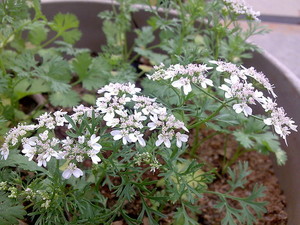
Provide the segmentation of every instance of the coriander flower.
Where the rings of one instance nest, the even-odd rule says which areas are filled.
[[[163,69],[164,65],[158,66],[160,67],[154,67],[155,71],[152,75],[147,75],[149,79],[156,81],[157,80],[170,80],[172,86],[179,89],[183,88],[184,95],[188,95],[192,90],[192,88],[191,84],[199,85],[203,88],[207,88],[207,86],[213,86],[213,81],[207,78],[206,76],[206,72],[211,69],[213,68],[211,67],[207,67],[207,65],[203,64],[189,64],[185,66],[179,65],[180,64],[176,64],[174,65],[170,65],[167,69]]]
[[[98,143],[97,142],[99,141],[100,137],[98,135],[98,137],[94,134],[93,134],[88,142],[88,146],[90,146],[93,150],[100,151],[100,149],[103,147]]]
[[[114,130],[110,132],[113,137],[114,140],[118,140],[122,139],[124,145],[125,145],[129,142],[131,142],[131,141],[128,135],[129,135],[128,131],[126,130]]]
[[[245,103],[241,103],[239,104],[234,104],[233,106],[233,110],[234,108],[235,112],[239,114],[239,113],[243,112],[246,117],[248,117],[248,115],[252,115],[252,109]]]
[[[77,178],[80,178],[78,177],[83,176],[83,171],[78,168],[77,167],[74,163],[70,163],[67,168],[62,174],[63,178],[65,179],[69,179],[72,175]]]
[[[173,82],[172,81],[172,86],[181,89],[179,88],[183,87],[184,94],[187,95],[188,95],[188,93],[192,91],[192,86],[191,88],[190,80],[187,78],[180,78],[180,79]]]
[[[179,133],[178,131],[176,134],[176,144],[178,148],[181,148],[182,147],[182,143],[185,142],[189,141],[188,140],[188,135]]]
[[[168,133],[163,133],[165,134],[160,134],[158,135],[158,139],[155,143],[155,144],[157,147],[161,145],[163,142],[164,144],[167,148],[169,148],[171,147],[171,144],[170,139],[172,138],[170,134]]]

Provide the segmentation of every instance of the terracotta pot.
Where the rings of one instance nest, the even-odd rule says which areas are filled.
[[[111,9],[111,0],[42,0],[42,9],[46,16],[50,19],[59,12],[66,13],[72,13],[76,15],[80,21],[80,29],[83,35],[81,39],[75,47],[88,48],[95,52],[100,51],[100,46],[105,43],[105,38],[101,28],[102,22],[97,16],[100,11]],[[253,66],[259,71],[264,72],[275,86],[275,91],[278,96],[277,102],[280,106],[284,107],[288,115],[294,119],[299,126],[300,122],[300,82],[298,78],[275,58],[268,53],[255,53],[253,59],[245,60],[245,67]],[[287,209],[289,221],[288,225],[300,224],[300,177],[298,174],[300,171],[300,150],[299,152],[300,140],[299,133],[293,132],[288,138],[289,145],[282,144],[288,155],[288,160],[285,166],[278,167],[274,161],[275,171],[279,179],[280,184],[287,198]],[[148,16],[148,12],[138,12],[133,15],[133,28],[146,25],[146,20]],[[133,33],[128,35],[134,35]]]

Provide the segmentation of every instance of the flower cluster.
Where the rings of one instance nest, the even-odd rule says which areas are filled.
[[[264,120],[265,125],[273,125],[276,133],[279,134],[286,142],[286,136],[290,134],[290,130],[296,131],[297,126],[295,125],[293,120],[286,116],[283,108],[278,108],[276,102],[270,97],[264,96],[263,92],[259,91],[255,88],[253,84],[255,81],[259,85],[263,87],[271,94],[273,98],[276,98],[276,95],[273,90],[273,86],[268,79],[262,72],[257,72],[252,66],[251,68],[239,67],[231,63],[227,63],[222,61],[209,61],[212,63],[217,65],[216,70],[220,72],[224,72],[229,74],[229,79],[225,78],[224,81],[227,83],[221,85],[219,88],[225,91],[225,98],[236,98],[239,102],[233,105],[233,109],[238,113],[243,112],[245,116],[252,115],[252,109],[249,105],[255,104],[257,103],[261,105],[266,112],[270,114],[271,117]],[[254,80],[253,83],[250,79]]]
[[[103,118],[106,122],[107,126],[114,129],[110,132],[114,140],[118,140],[122,139],[123,144],[138,142],[142,147],[146,145],[144,134],[147,129],[151,131],[155,130],[159,130],[158,139],[156,142],[156,146],[160,146],[163,142],[167,148],[170,148],[172,139],[176,136],[176,143],[178,147],[182,147],[182,142],[187,142],[188,136],[180,132],[183,128],[187,133],[188,131],[183,122],[176,119],[172,114],[168,113],[166,108],[159,104],[154,99],[140,95],[136,95],[141,91],[130,83],[124,84],[114,83],[116,84],[111,84],[97,91],[105,96],[98,98],[96,104],[97,106],[96,111],[104,115]]]
[[[73,108],[74,113],[68,116],[66,112],[58,111],[51,113],[46,113],[37,118],[38,125],[20,125],[9,132],[0,151],[3,159],[7,159],[9,154],[10,147],[15,146],[20,140],[22,144],[22,148],[21,152],[30,160],[37,161],[38,166],[47,166],[47,162],[53,157],[59,160],[65,159],[68,163],[62,175],[66,180],[73,176],[77,178],[83,175],[83,171],[77,167],[77,163],[81,163],[86,159],[90,159],[95,165],[101,162],[99,155],[101,149],[100,138],[97,134],[101,128],[102,124],[98,122],[92,126],[91,122],[92,118],[102,118],[107,126],[104,131],[109,131],[113,140],[122,140],[123,144],[134,143],[139,143],[142,147],[146,146],[146,141],[144,135],[147,131],[154,131],[158,132],[157,137],[156,146],[160,146],[163,142],[166,147],[170,148],[172,140],[175,138],[177,147],[181,147],[183,143],[188,141],[188,136],[181,131],[188,131],[183,122],[179,121],[171,114],[167,112],[167,109],[153,99],[139,94],[141,90],[131,83],[123,84],[116,83],[107,85],[97,92],[103,96],[98,98],[95,107],[86,107],[82,105]],[[68,136],[64,139],[60,140],[54,137],[55,135],[54,128],[64,126],[70,129],[76,130],[81,125],[83,120],[88,127],[95,127],[81,129],[80,133],[76,135]],[[28,138],[27,132],[39,130],[38,134]],[[150,167],[157,168],[155,163]]]
[[[186,95],[193,90],[192,89],[191,83],[200,85],[204,88],[207,88],[207,86],[213,86],[213,84],[212,80],[208,79],[206,75],[206,72],[211,69],[212,69],[212,67],[208,67],[204,64],[189,64],[185,66],[178,64],[172,65],[170,66],[166,69],[164,69],[165,65],[161,64],[160,66],[156,66],[154,67],[155,71],[152,75],[148,75],[148,78],[155,81],[156,80],[170,80],[172,86],[179,89],[183,88],[183,91],[185,95]]]
[[[249,6],[242,0],[223,0],[224,2],[232,12],[238,15],[244,15],[254,20],[259,21],[258,17],[260,16],[260,12],[258,11],[254,11],[251,6]]]
[[[135,165],[136,163],[139,167],[142,163],[149,164],[151,168],[151,170],[149,171],[154,172],[158,169],[159,169],[161,165],[159,163],[155,157],[151,156],[152,155],[148,152],[143,152],[145,153],[139,153],[134,157]]]
[[[26,138],[26,137],[21,140],[22,141],[23,149],[22,151],[29,160],[32,160],[35,155],[37,155],[37,158],[38,166],[42,166],[46,167],[48,161],[49,162],[52,156],[53,157],[58,158],[58,154],[56,150],[55,149],[59,143],[60,142],[58,139],[49,137],[49,131],[47,130],[37,136],[29,137],[31,138]]]
[[[19,124],[18,126],[11,129],[8,133],[5,138],[4,143],[0,149],[0,154],[2,155],[2,159],[6,160],[8,158],[10,146],[16,146],[19,141],[20,137],[21,137],[27,134],[27,132],[32,131],[38,128],[40,126],[34,125],[29,125]]]

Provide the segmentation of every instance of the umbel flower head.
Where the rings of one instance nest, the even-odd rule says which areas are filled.
[[[247,5],[244,0],[223,0],[223,1],[228,8],[227,9],[227,10],[232,12],[237,15],[243,15],[247,16],[247,17],[257,21],[261,21],[257,18],[260,16],[260,12],[258,11],[254,11],[251,6]]]
[[[272,98],[276,99],[276,95],[273,90],[274,86],[270,83],[268,79],[262,72],[257,72],[252,66],[251,68],[239,67],[231,63],[220,61],[209,61],[212,63],[217,65],[216,70],[222,73],[225,73],[230,76],[224,80],[226,84],[222,84],[219,88],[225,91],[225,98],[233,98],[237,99],[237,103],[233,105],[233,109],[238,113],[243,112],[245,116],[252,115],[252,108],[249,106],[252,105],[258,104],[268,113],[268,118],[263,120],[266,125],[273,125],[275,132],[283,138],[287,145],[286,136],[290,134],[290,130],[297,131],[297,125],[293,124],[295,123],[291,118],[287,117],[285,112],[282,107],[278,108],[276,102]],[[255,88],[255,83],[267,90],[267,92],[271,94],[271,97],[265,96],[262,91]]]
[[[276,108],[277,105],[274,99],[277,97],[273,90],[273,86],[262,72],[257,72],[253,67],[247,68],[222,61],[210,61],[211,65],[216,65],[215,70],[224,76],[224,83],[219,86],[218,88],[224,91],[225,98],[235,100],[234,104],[231,106],[236,113],[242,113],[247,117],[253,115],[252,105],[260,104],[269,116],[264,121],[266,125],[273,125],[276,133],[280,135],[286,142],[286,136],[290,134],[290,130],[296,131],[297,127],[292,119],[286,116],[283,108]],[[152,75],[148,75],[148,78],[155,81],[168,81],[168,84],[174,87],[182,90],[184,95],[188,95],[192,91],[193,85],[197,85],[202,88],[208,88],[209,86],[213,86],[213,81],[208,78],[208,72],[215,68],[204,64],[189,64],[184,66],[177,64],[166,67],[163,63],[159,66],[154,67],[154,72]],[[161,133],[157,142],[159,144],[163,143],[167,146],[170,146],[169,137],[175,134],[166,133]],[[156,116],[149,117],[153,121],[149,123],[150,129],[155,128],[161,123]],[[263,92],[255,86],[263,87],[272,96],[265,96]],[[184,140],[184,136],[180,134],[176,135]],[[177,139],[178,146],[180,146],[180,141]]]
[[[143,147],[147,145],[147,139],[144,135],[148,129],[152,136],[157,138],[156,146],[160,146],[163,142],[165,147],[170,148],[173,141],[180,148],[182,144],[188,141],[188,135],[183,133],[188,131],[183,122],[176,119],[174,115],[170,114],[165,107],[155,101],[155,99],[140,95],[141,90],[130,83],[123,84],[117,83],[104,86],[97,92],[102,95],[97,100],[96,106],[92,107],[86,107],[82,105],[73,108],[74,113],[69,115],[65,112],[59,111],[53,113],[46,113],[37,118],[38,125],[25,125],[21,124],[10,130],[0,151],[2,158],[6,160],[9,156],[9,150],[20,142],[22,143],[22,148],[21,152],[30,160],[36,161],[38,165],[46,167],[52,157],[58,160],[67,160],[68,164],[62,175],[66,180],[73,176],[77,178],[83,175],[83,171],[79,168],[77,164],[82,162],[86,159],[90,159],[95,164],[101,163],[101,138],[99,134],[103,126],[100,122],[93,125],[93,130],[84,128],[78,136],[68,136],[64,139],[53,138],[55,128],[62,126],[76,130],[74,126],[79,127],[84,121],[91,128],[92,118],[100,118],[106,125],[104,131],[109,132],[112,141],[121,141],[125,145],[132,143],[138,144]],[[32,137],[27,137],[29,132],[35,131],[40,129],[44,131]]]

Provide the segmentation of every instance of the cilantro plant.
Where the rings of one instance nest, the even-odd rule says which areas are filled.
[[[109,224],[121,218],[128,224],[142,224],[146,218],[150,224],[158,224],[164,219],[168,219],[164,211],[171,208],[172,224],[198,224],[197,217],[201,209],[197,204],[204,194],[214,194],[219,199],[215,207],[226,212],[221,224],[252,224],[266,212],[265,203],[257,200],[263,196],[264,187],[256,185],[248,196],[236,197],[234,190],[244,187],[249,171],[247,162],[235,164],[242,154],[254,150],[263,153],[274,152],[279,164],[284,164],[286,160],[285,152],[280,148],[279,137],[287,141],[287,136],[297,128],[293,120],[286,116],[283,108],[277,106],[273,86],[264,74],[253,69],[240,66],[241,59],[250,55],[244,51],[256,48],[245,41],[251,35],[264,32],[258,25],[258,13],[242,3],[226,0],[203,1],[199,0],[183,1],[149,1],[147,6],[133,5],[142,1],[120,1],[112,6],[113,11],[100,12],[107,41],[97,56],[92,57],[89,50],[75,48],[73,44],[80,38],[79,22],[74,15],[58,13],[51,21],[42,14],[38,1],[16,1],[8,0],[1,3],[0,16],[2,22],[0,51],[1,63],[1,124],[8,125],[24,119],[19,101],[26,96],[36,96],[48,100],[40,93],[46,93],[50,103],[55,106],[73,106],[72,110],[55,109],[51,112],[30,113],[27,123],[21,123],[7,131],[0,149],[0,199],[2,211],[0,218],[1,224],[14,224],[23,219],[35,224]],[[196,150],[213,135],[220,133],[234,136],[238,143],[237,149],[231,159],[224,158],[221,173],[215,169],[205,171],[196,154]],[[151,15],[147,21],[148,25],[134,30],[136,37],[129,46],[128,34],[131,30],[132,14],[139,10],[147,11]],[[228,176],[228,189],[221,192],[211,191],[208,186],[220,175]],[[79,104],[80,95],[74,89],[75,84],[90,94],[94,90],[98,90],[94,101],[91,95],[81,96],[85,102],[95,102],[90,106]],[[190,133],[199,133],[199,129],[209,129],[215,132],[205,140],[195,138],[191,142]],[[241,15],[248,21],[248,27],[243,30],[237,21]],[[252,105],[260,106],[265,115],[257,114]],[[238,207],[232,207],[232,201],[238,202]],[[139,66],[135,68],[132,64],[137,62]],[[37,108],[42,108],[44,102]]]

